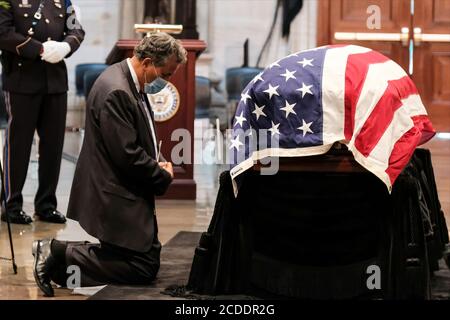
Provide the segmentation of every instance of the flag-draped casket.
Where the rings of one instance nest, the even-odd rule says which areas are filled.
[[[415,85],[405,71],[396,63],[385,56],[368,48],[352,45],[321,47],[292,54],[271,64],[251,81],[244,90],[236,111],[229,151],[232,168],[230,172],[233,182],[236,195],[240,184],[240,175],[253,166],[254,162],[269,157],[296,157],[316,155],[326,153],[335,142],[344,143],[352,153],[356,161],[384,182],[390,192],[398,176],[410,159],[416,147],[432,138],[435,133]]]
[[[380,53],[359,46],[328,46],[293,54],[273,63],[251,81],[244,90],[236,111],[229,151],[233,169],[222,174],[213,216],[207,232],[203,233],[195,252],[188,285],[189,294],[247,294],[265,298],[267,293],[283,297],[326,299],[365,297],[389,299],[428,298],[430,290],[430,273],[440,269],[438,262],[444,254],[449,240],[444,215],[440,206],[429,151],[415,147],[432,138],[435,133],[414,84],[402,68]],[[253,163],[268,157],[298,157],[325,154],[325,157],[311,157],[297,160],[300,170],[286,170],[286,165],[274,175],[261,175]],[[328,152],[336,142],[346,145],[358,163],[367,170],[331,171],[334,159],[348,159],[349,153],[345,148]],[[371,290],[367,284],[368,270],[374,266],[380,267],[381,290]],[[313,169],[300,163],[314,163]]]

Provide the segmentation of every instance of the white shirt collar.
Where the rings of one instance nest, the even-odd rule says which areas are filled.
[[[127,58],[127,63],[130,70],[131,75],[136,87],[138,93],[142,92],[141,91],[141,90],[138,78],[136,73],[131,63],[131,59],[129,58]]]

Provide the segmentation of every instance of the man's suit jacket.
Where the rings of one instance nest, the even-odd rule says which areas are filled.
[[[67,42],[72,47],[68,57],[76,51],[84,39],[85,34],[74,13],[71,9],[71,0],[45,0],[42,16],[34,30],[34,35],[27,34],[34,20],[33,16],[39,8],[40,0],[2,0],[0,4],[0,50],[2,50],[2,60],[3,68],[2,73],[3,89],[12,92],[26,94],[54,94],[65,93],[68,89],[67,70],[64,60],[55,64],[51,64],[42,60],[40,55],[43,43],[50,40]]]
[[[77,220],[88,233],[102,241],[121,247],[141,252],[148,252],[156,236],[154,216],[154,195],[163,195],[173,179],[168,172],[160,168],[156,160],[155,147],[144,103],[134,83],[126,60],[107,68],[94,85],[87,101],[85,138],[77,165],[70,198],[67,216],[72,219]]]

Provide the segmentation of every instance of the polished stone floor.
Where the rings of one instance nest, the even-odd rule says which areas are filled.
[[[85,233],[78,223],[69,219],[66,225],[49,224],[38,221],[29,226],[12,225],[13,237],[18,274],[14,275],[12,271],[11,262],[4,260],[0,260],[0,299],[43,299],[42,295],[35,285],[32,270],[33,258],[31,254],[31,244],[34,239],[55,238],[63,240],[88,240],[93,242],[97,240]],[[194,172],[197,183],[197,197],[196,201],[176,200],[157,200],[157,211],[159,227],[159,238],[163,244],[172,238],[180,231],[204,231],[209,224],[213,211],[218,185],[218,178],[223,166],[201,164],[203,165],[195,165]],[[59,203],[58,207],[61,212],[66,212],[75,166],[73,159],[78,155],[82,141],[82,134],[75,132],[67,132],[66,134],[60,180],[57,191],[57,195]],[[36,151],[33,147],[27,179],[23,192],[24,198],[24,210],[29,214],[33,214],[34,210],[33,204],[34,196],[38,186],[37,173]],[[6,223],[0,223],[0,257],[10,257],[10,248]],[[70,290],[56,290],[56,299],[84,299],[87,297],[72,294]],[[201,151],[201,142],[196,136],[196,155]],[[196,123],[196,126],[205,126],[205,123]]]
[[[0,260],[0,299],[44,299],[34,283],[32,268],[31,244],[33,240],[50,237],[67,240],[95,240],[88,236],[76,222],[69,220],[65,226],[43,223],[38,221],[29,226],[12,225],[12,229],[18,270],[18,275],[13,275],[10,261]],[[204,231],[207,227],[212,216],[218,184],[218,177],[223,168],[216,165],[196,165],[194,173],[198,186],[198,198],[194,201],[183,201],[163,200],[157,201],[157,210],[159,225],[159,234],[161,242],[165,243],[180,231]],[[434,168],[441,202],[447,218],[447,224],[450,228],[450,139],[435,138],[431,142],[424,146],[432,151]],[[71,184],[75,166],[73,162],[74,155],[78,153],[82,139],[80,133],[74,132],[67,132],[64,150],[65,152],[57,194],[59,202],[59,208],[62,212],[66,211]],[[23,192],[25,201],[24,208],[29,214],[33,213],[33,199],[37,186],[37,171],[35,151],[33,151],[27,181]],[[10,252],[6,224],[2,223],[0,227],[0,257],[10,257]],[[61,289],[56,291],[56,297],[51,299],[86,299],[85,296],[73,294],[70,290]],[[195,153],[199,152],[198,146]]]

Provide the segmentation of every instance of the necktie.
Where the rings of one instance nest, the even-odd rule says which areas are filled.
[[[152,138],[155,150],[155,157],[158,153],[158,152],[156,140],[156,134],[153,121],[154,115],[153,111],[148,101],[145,93],[141,91],[142,92],[139,92],[143,103],[146,108],[147,114],[149,117],[149,122],[151,130]]]
[[[154,113],[151,107],[148,102],[147,98],[146,93],[145,93],[141,91],[140,93],[141,97],[142,100],[144,104],[150,113],[152,117],[153,120],[154,117]]]

